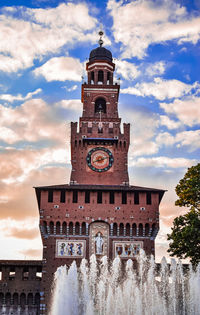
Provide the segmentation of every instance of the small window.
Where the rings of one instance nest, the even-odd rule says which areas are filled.
[[[49,190],[48,193],[48,200],[49,204],[51,202],[53,202],[53,190]]]
[[[139,204],[139,192],[134,192],[134,204]]]
[[[151,205],[152,202],[151,197],[151,192],[147,192],[146,195],[146,203],[149,205]]]
[[[14,280],[15,278],[16,273],[15,273],[14,269],[11,269],[10,273],[9,271],[9,280]]]
[[[122,194],[122,204],[127,204],[127,192],[123,191]]]
[[[98,191],[97,194],[97,203],[102,203],[102,191]]]
[[[42,272],[36,272],[36,278],[37,280],[41,280],[42,276]]]
[[[115,200],[115,195],[113,191],[111,191],[110,194],[110,198],[109,202],[110,204],[114,204]]]
[[[61,203],[65,203],[65,195],[66,191],[65,190],[61,190],[60,195],[60,201]]]
[[[0,282],[2,279],[2,271],[0,271]]]
[[[90,203],[90,191],[85,191],[85,203]]]
[[[71,202],[76,203],[78,202],[78,191],[74,190],[73,193],[73,201]]]

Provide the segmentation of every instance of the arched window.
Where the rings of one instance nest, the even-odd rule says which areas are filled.
[[[49,225],[50,230],[50,234],[54,234],[54,223],[51,221]]]
[[[113,235],[116,236],[117,236],[117,223],[114,223],[113,226]]]
[[[76,222],[75,225],[75,234],[78,235],[80,234],[80,226],[79,222]]]
[[[86,235],[86,223],[84,221],[82,224],[82,235]]]
[[[92,71],[91,74],[91,84],[94,84],[94,71]]]
[[[132,235],[135,236],[136,236],[137,228],[136,224],[134,223],[132,226]]]
[[[130,224],[128,222],[126,225],[126,235],[129,236],[130,236]]]
[[[65,234],[63,235],[67,234],[67,226],[66,222],[63,222],[62,225],[62,234]]]
[[[149,234],[149,229],[150,231],[149,224],[147,222],[145,225],[145,236],[148,236]]]
[[[119,235],[122,236],[124,235],[124,224],[122,223],[120,223],[119,228]]]
[[[95,113],[101,113],[99,112],[103,113],[106,113],[106,102],[104,98],[97,98],[95,102]]]
[[[104,79],[104,75],[102,70],[99,70],[98,73],[98,84],[103,84]]]
[[[48,233],[47,230],[47,222],[45,221],[43,221],[43,231],[46,235]]]
[[[18,293],[15,292],[13,295],[13,304],[14,306],[18,306],[19,302],[19,298]]]
[[[3,300],[4,296],[3,293],[0,292],[0,306],[4,305],[3,304]]]
[[[28,293],[27,302],[28,306],[34,305],[33,304],[33,294],[32,293]]]
[[[111,75],[110,77],[110,72],[107,72],[107,82],[108,86],[110,83],[110,79]]]
[[[139,236],[143,236],[143,226],[140,222],[139,227]]]
[[[10,305],[11,305],[11,294],[10,293],[6,293],[5,298],[5,302],[7,306]]]
[[[69,235],[73,235],[73,222],[70,222],[69,225]]]
[[[56,234],[59,235],[60,233],[60,222],[56,222]]]
[[[24,308],[26,304],[26,297],[25,293],[21,293],[20,298],[20,306]]]

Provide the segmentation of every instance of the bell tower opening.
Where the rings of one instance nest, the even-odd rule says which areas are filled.
[[[101,98],[97,98],[95,102],[95,113],[100,113],[100,112],[102,113],[106,113],[106,103],[105,99],[100,97]]]

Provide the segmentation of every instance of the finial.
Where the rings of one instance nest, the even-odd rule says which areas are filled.
[[[99,42],[100,48],[103,44],[103,42],[102,37],[104,33],[102,33],[104,32],[100,30],[99,33],[100,38],[98,42]]]

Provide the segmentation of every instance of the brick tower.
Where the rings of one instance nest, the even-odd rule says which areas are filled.
[[[43,272],[41,286],[41,297],[40,314],[46,314],[50,304],[50,291],[53,275],[59,265],[71,264],[74,259],[79,265],[83,257],[89,258],[94,253],[98,259],[105,255],[110,259],[120,256],[122,260],[133,259],[141,247],[149,255],[154,253],[154,241],[159,229],[159,204],[164,194],[164,190],[129,185],[127,158],[128,154],[130,134],[130,124],[123,124],[123,132],[121,132],[121,120],[118,115],[119,84],[113,82],[113,75],[115,68],[111,52],[102,46],[102,41],[100,36],[99,47],[91,51],[89,61],[86,65],[87,75],[87,83],[82,84],[82,94],[83,112],[79,122],[79,129],[77,122],[71,123],[71,159],[72,167],[70,184],[36,187],[36,193],[40,215],[40,226],[43,245]]]

